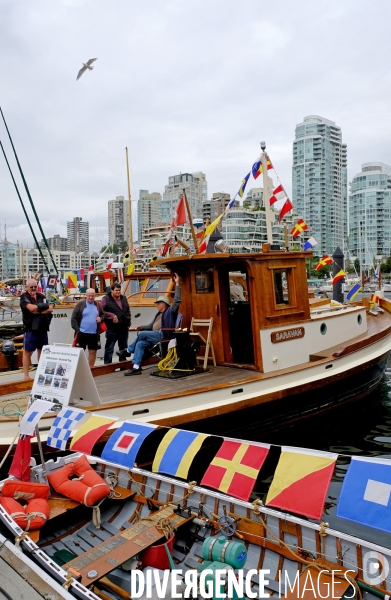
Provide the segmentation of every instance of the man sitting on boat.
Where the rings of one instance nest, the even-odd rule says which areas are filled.
[[[95,365],[97,350],[101,348],[100,339],[98,332],[98,323],[104,320],[104,313],[98,302],[95,302],[95,289],[89,288],[86,292],[86,298],[77,303],[72,313],[71,322],[71,326],[74,330],[76,339],[75,346],[84,350],[88,347],[88,362],[91,369]]]
[[[29,369],[31,365],[31,357],[34,351],[37,350],[38,360],[40,358],[42,347],[48,344],[48,333],[52,316],[53,307],[48,305],[45,296],[37,291],[37,282],[34,278],[27,281],[26,290],[20,297],[20,305],[22,313],[24,332],[23,371],[25,380],[29,380]]]
[[[126,356],[126,349],[128,345],[128,329],[131,323],[131,315],[127,298],[121,294],[121,284],[117,282],[111,286],[111,291],[103,297],[100,303],[101,307],[105,314],[105,322],[107,327],[105,348],[104,355],[104,364],[112,363],[112,359],[115,343],[118,342],[120,360],[125,360]]]
[[[153,346],[161,341],[161,329],[168,329],[172,331],[163,332],[165,339],[171,339],[174,335],[174,330],[179,308],[181,301],[181,289],[179,283],[179,276],[176,272],[174,275],[175,287],[174,303],[170,306],[170,301],[168,297],[164,296],[159,296],[155,302],[158,311],[152,322],[147,325],[137,325],[133,329],[142,331],[127,349],[126,357],[133,355],[133,368],[125,372],[125,376],[137,375],[141,374],[141,370],[140,366],[142,361],[145,349]]]

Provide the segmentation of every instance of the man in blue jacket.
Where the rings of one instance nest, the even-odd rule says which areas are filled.
[[[168,297],[164,296],[159,296],[155,302],[158,311],[152,322],[147,325],[138,325],[133,328],[137,330],[141,330],[141,332],[133,342],[127,349],[127,357],[134,353],[133,360],[133,368],[125,372],[124,376],[141,375],[141,370],[140,365],[146,348],[150,347],[161,341],[161,329],[174,329],[181,300],[181,289],[179,283],[179,276],[176,272],[174,275],[175,287],[174,303],[170,306],[170,301]],[[174,335],[174,331],[168,331],[164,333],[166,339],[171,339]]]

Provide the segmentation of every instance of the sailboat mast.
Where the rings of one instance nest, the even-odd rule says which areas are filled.
[[[127,174],[128,196],[129,221],[129,248],[133,262],[134,257],[133,252],[133,240],[132,217],[132,209],[131,198],[130,177],[128,157],[128,149],[126,146],[126,158]]]
[[[262,154],[261,155],[262,166],[263,182],[263,199],[265,211],[266,221],[267,239],[267,243],[271,244],[273,243],[272,232],[271,214],[270,203],[270,199],[269,178],[267,172],[267,153],[265,152],[266,148],[266,144],[263,140],[261,143]]]

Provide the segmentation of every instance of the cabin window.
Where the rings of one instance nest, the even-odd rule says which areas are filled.
[[[126,294],[132,294],[140,292],[144,283],[144,279],[130,279],[132,280],[127,280],[129,281],[128,286],[126,290]]]
[[[208,269],[195,269],[196,294],[201,294],[214,293],[214,276],[213,267]]]
[[[290,303],[288,282],[287,271],[285,268],[280,270],[274,270],[274,288],[276,305],[289,305]]]

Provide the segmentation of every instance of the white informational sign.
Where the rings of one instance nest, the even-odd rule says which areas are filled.
[[[62,345],[49,345],[43,347],[36,373],[31,394],[33,398],[38,398],[66,406],[82,400],[90,404],[97,405],[102,404],[83,349]]]

